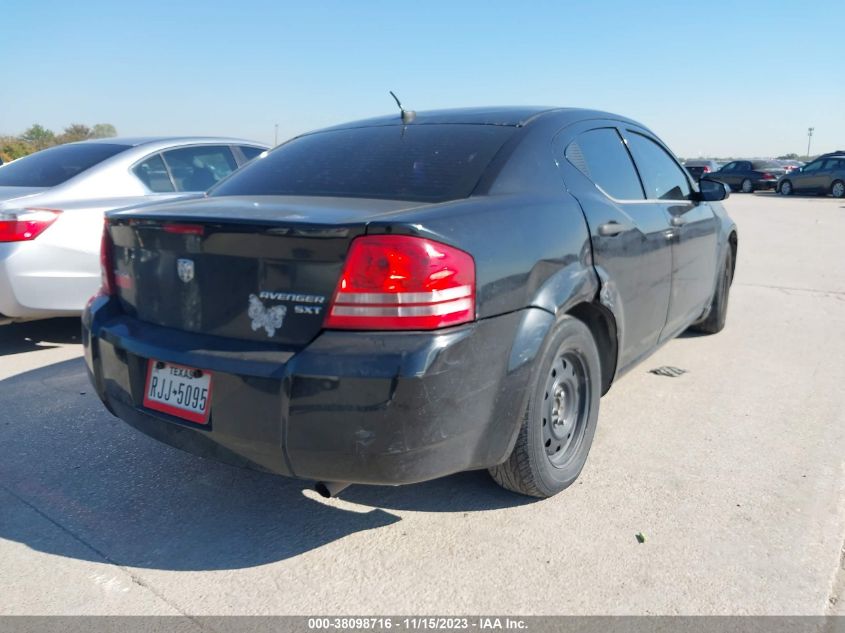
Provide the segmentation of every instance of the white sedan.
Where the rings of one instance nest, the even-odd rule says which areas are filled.
[[[52,147],[0,167],[0,323],[80,314],[89,298],[96,292],[100,281],[99,252],[104,212],[115,209],[177,197],[198,196],[268,148],[260,143],[224,138],[195,137],[165,138],[118,138],[87,141]]]

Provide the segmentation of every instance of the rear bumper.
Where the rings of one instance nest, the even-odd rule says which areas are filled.
[[[764,180],[760,180],[754,183],[755,189],[760,190],[772,190],[777,188],[778,184],[776,180],[774,181]]]
[[[377,484],[398,484],[419,482],[463,470],[488,467],[502,462],[510,452],[521,418],[531,359],[511,352],[516,333],[528,321],[535,323],[541,310],[530,309],[438,332],[382,333],[327,331],[301,350],[284,350],[277,346],[189,334],[140,322],[119,313],[113,302],[99,296],[83,315],[83,341],[88,372],[100,398],[112,412],[149,436],[190,452],[235,464],[306,479]],[[208,429],[142,407],[146,367],[149,357],[213,371],[214,385]]]
[[[91,255],[87,271],[80,271],[68,262],[73,258],[84,257],[67,249],[61,249],[35,241],[0,243],[0,312],[12,319],[33,319],[60,316],[79,316],[86,300],[95,293],[100,283],[97,256]]]

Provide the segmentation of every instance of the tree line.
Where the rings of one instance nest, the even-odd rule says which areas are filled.
[[[82,124],[74,123],[64,128],[61,133],[57,134],[39,124],[34,124],[18,136],[0,136],[0,157],[5,163],[46,148],[67,143],[91,139],[117,137],[117,131],[112,124],[104,123],[98,123],[92,127]]]

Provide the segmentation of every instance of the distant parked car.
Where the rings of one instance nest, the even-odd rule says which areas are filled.
[[[794,193],[805,193],[830,194],[836,198],[845,198],[845,153],[841,154],[816,159],[797,171],[790,172],[779,180],[777,190],[783,195],[790,195]]]
[[[696,180],[700,180],[703,176],[708,176],[720,168],[719,164],[714,160],[688,160],[684,162],[684,166],[687,170]]]
[[[708,175],[709,178],[722,182],[730,186],[732,190],[738,190],[744,193],[751,193],[757,190],[768,190],[775,189],[779,177],[786,173],[785,169],[775,162],[764,160],[741,160],[730,162],[717,171]]]
[[[797,160],[781,160],[779,162],[782,168],[788,173],[799,169],[806,164],[802,162]]]
[[[80,314],[89,298],[97,291],[100,279],[99,251],[104,211],[174,198],[198,196],[268,148],[260,143],[222,138],[116,138],[68,144],[49,148],[0,167],[0,322]]]

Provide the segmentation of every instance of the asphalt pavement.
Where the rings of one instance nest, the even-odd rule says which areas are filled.
[[[301,482],[229,467],[188,455],[141,435],[107,413],[88,384],[81,358],[78,320],[66,319],[0,327],[0,613],[5,614],[607,614],[845,614],[845,388],[845,204],[842,200],[734,194],[726,203],[739,228],[739,255],[726,330],[715,336],[686,335],[669,343],[614,385],[602,402],[599,426],[589,461],[578,483],[553,499],[536,501],[501,490],[481,471],[403,488],[351,486],[339,499],[323,500]],[[663,365],[686,370],[675,377],[649,373]]]

